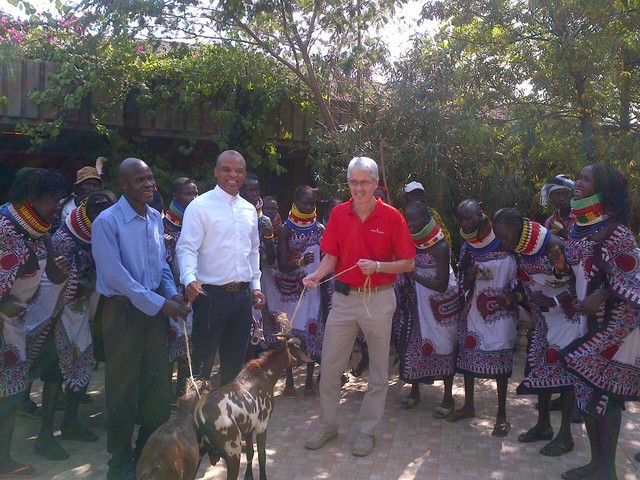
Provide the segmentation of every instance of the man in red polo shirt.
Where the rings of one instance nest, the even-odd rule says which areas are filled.
[[[320,423],[318,429],[305,444],[306,449],[316,450],[337,437],[338,424],[336,419],[341,387],[340,377],[346,366],[359,328],[363,330],[370,354],[368,389],[361,406],[357,422],[358,435],[351,452],[356,456],[367,456],[373,449],[376,430],[383,415],[388,387],[388,366],[392,316],[396,307],[396,299],[392,284],[397,274],[414,270],[415,247],[404,218],[399,211],[375,198],[373,194],[378,185],[378,168],[375,161],[366,157],[356,157],[348,164],[347,177],[352,199],[333,208],[321,245],[324,256],[317,270],[304,278],[303,283],[310,288],[315,288],[323,277],[335,271],[338,276],[324,335],[320,389]]]

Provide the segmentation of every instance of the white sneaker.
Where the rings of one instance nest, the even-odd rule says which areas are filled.
[[[305,444],[305,448],[311,450],[316,450],[321,448],[331,441],[337,438],[338,434],[337,432],[326,433],[318,429],[308,440]]]
[[[359,434],[355,441],[352,449],[352,453],[354,456],[363,457],[369,455],[372,451],[374,447],[375,441],[375,437],[371,435],[363,433],[359,433]]]

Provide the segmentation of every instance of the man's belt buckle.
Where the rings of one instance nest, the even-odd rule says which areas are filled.
[[[228,292],[239,292],[242,285],[242,282],[233,282],[228,284],[224,285],[224,289]]]
[[[364,286],[360,286],[358,287],[351,287],[355,289],[356,289],[359,294],[368,293],[377,293],[377,287]]]

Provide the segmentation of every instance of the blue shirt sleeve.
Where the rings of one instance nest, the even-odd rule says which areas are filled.
[[[92,224],[92,252],[96,264],[97,276],[97,289],[101,294],[109,296],[116,294],[124,295],[131,301],[134,306],[147,315],[154,316],[160,311],[164,303],[165,299],[160,295],[136,281],[122,263],[118,226],[116,220],[111,216],[99,216]],[[170,270],[164,258],[163,263],[166,269],[170,277]],[[162,283],[165,283],[165,271],[163,267],[162,278]],[[175,290],[175,283],[172,288]]]

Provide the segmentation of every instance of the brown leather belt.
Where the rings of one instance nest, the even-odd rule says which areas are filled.
[[[209,286],[221,289],[222,289],[228,292],[237,292],[241,290],[249,287],[249,282],[233,282],[223,285],[211,285]]]
[[[364,286],[356,287],[350,286],[350,290],[355,292],[362,293],[377,293],[377,292],[386,290],[392,288],[392,284],[385,284],[377,286],[373,287],[369,286]]]

